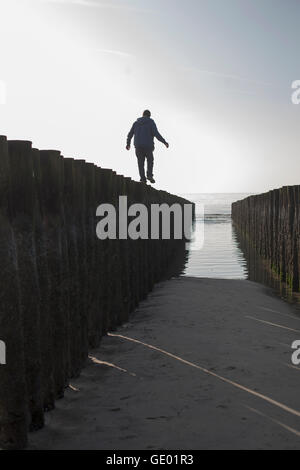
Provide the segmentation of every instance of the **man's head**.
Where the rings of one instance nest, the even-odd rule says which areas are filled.
[[[143,113],[143,117],[149,117],[150,119],[151,115],[151,112],[149,110],[145,110]]]

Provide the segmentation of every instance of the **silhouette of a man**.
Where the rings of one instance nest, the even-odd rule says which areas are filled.
[[[137,119],[137,120],[133,125],[128,135],[126,149],[130,151],[131,140],[134,135],[134,145],[135,145],[141,182],[146,183],[145,168],[144,169],[145,159],[147,160],[147,178],[151,183],[155,183],[153,176],[153,169],[154,159],[153,155],[154,147],[154,136],[168,148],[169,148],[169,144],[165,140],[160,134],[154,121],[151,117],[151,113],[149,110],[145,110],[142,117]]]

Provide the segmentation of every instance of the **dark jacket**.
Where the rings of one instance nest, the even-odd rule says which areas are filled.
[[[165,140],[160,134],[157,129],[157,127],[153,119],[149,117],[142,117],[137,119],[137,121],[133,125],[128,135],[127,140],[127,146],[130,146],[131,140],[134,135],[134,144],[136,148],[139,147],[147,148],[153,150],[154,150],[154,136],[162,143],[166,144]]]

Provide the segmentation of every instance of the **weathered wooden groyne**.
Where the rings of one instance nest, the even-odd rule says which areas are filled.
[[[178,255],[184,257],[185,241],[176,239],[138,240],[125,239],[99,240],[96,236],[96,209],[102,203],[110,203],[118,208],[117,200],[120,195],[128,196],[128,204],[142,203],[148,207],[152,204],[187,204],[186,200],[141,184],[85,161],[62,157],[59,151],[33,149],[30,141],[9,141],[2,135],[0,142],[0,339],[6,346],[6,365],[0,365],[0,448],[18,449],[26,446],[28,431],[42,428],[44,421],[44,411],[54,408],[56,399],[62,397],[71,377],[77,376],[84,366],[90,348],[98,346],[102,336],[127,320],[130,313],[165,274]]]
[[[300,186],[287,186],[263,194],[251,196],[243,200],[236,202],[232,205],[232,218],[236,228],[239,233],[249,244],[261,258],[265,260],[269,268],[295,291],[299,292],[300,286],[299,282],[300,268]]]

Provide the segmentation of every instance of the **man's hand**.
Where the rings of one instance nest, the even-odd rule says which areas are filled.
[[[129,152],[130,149],[130,145],[127,145],[126,148]]]
[[[165,143],[166,148],[169,148],[169,143]]]

